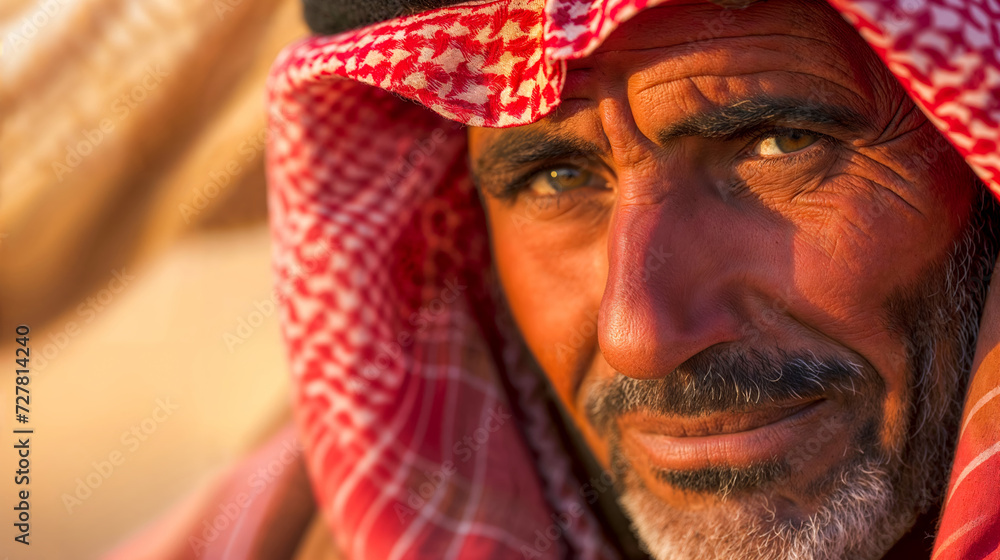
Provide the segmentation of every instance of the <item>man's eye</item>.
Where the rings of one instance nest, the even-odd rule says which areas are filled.
[[[804,149],[820,140],[820,135],[803,130],[791,130],[789,131],[765,136],[759,140],[755,150],[756,155],[767,157],[780,156],[790,154]]]
[[[599,175],[584,169],[565,166],[567,167],[555,167],[544,170],[535,176],[528,184],[528,188],[534,196],[553,196],[563,192],[584,187],[593,187],[602,188],[606,187],[606,181]]]

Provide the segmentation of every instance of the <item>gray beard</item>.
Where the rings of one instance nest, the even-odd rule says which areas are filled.
[[[621,411],[622,403],[650,403],[665,391],[650,389],[652,382],[619,377],[591,392],[588,408],[593,422],[608,437],[619,500],[644,548],[657,560],[766,558],[796,560],[879,559],[910,530],[919,516],[940,504],[947,482],[985,294],[996,255],[996,204],[986,189],[971,222],[944,264],[924,275],[927,280],[897,294],[888,304],[889,328],[906,340],[908,377],[906,425],[900,430],[902,444],[886,449],[873,434],[882,424],[883,414],[878,411],[853,438],[857,455],[834,467],[814,489],[822,504],[806,519],[779,519],[773,494],[767,491],[792,471],[785,462],[740,469],[707,469],[690,473],[657,473],[657,477],[683,489],[719,496],[719,506],[712,511],[679,511],[661,501],[648,489],[622,453],[613,418]],[[875,372],[848,364],[868,395],[869,410],[879,410],[884,391]],[[825,363],[799,365],[822,374]],[[732,493],[740,493],[741,501],[726,499]],[[756,386],[758,398],[766,387]]]

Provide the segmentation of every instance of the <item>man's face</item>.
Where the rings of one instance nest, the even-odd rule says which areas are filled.
[[[614,473],[624,506],[647,546],[661,558],[880,556],[940,497],[968,355],[969,329],[975,330],[978,298],[954,282],[974,255],[961,243],[974,227],[976,196],[971,173],[852,29],[824,2],[774,0],[732,12],[703,2],[676,2],[643,12],[612,35],[595,55],[570,63],[561,109],[539,123],[507,130],[471,129],[469,154],[487,209],[498,274],[521,333],[599,462]]]

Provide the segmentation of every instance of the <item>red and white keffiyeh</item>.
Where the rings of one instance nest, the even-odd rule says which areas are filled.
[[[273,136],[268,157],[275,268],[281,293],[283,326],[292,366],[297,419],[317,500],[342,550],[351,559],[536,558],[618,558],[587,505],[543,386],[503,325],[494,321],[485,220],[467,173],[464,125],[510,127],[537,121],[558,106],[567,60],[587,56],[620,24],[646,7],[671,0],[480,0],[397,19],[331,37],[314,37],[286,48],[269,79],[269,107]],[[1000,193],[1000,0],[829,0],[872,46],[926,113],[994,192]],[[978,558],[999,554],[1000,538],[1000,372],[973,385],[935,554],[937,559]]]

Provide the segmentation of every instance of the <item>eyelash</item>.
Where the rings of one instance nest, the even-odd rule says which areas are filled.
[[[749,136],[750,140],[741,152],[741,159],[753,159],[770,163],[795,164],[815,156],[813,147],[823,144],[827,144],[833,139],[829,136],[812,130],[803,128],[775,127],[761,131],[757,131]],[[817,137],[817,142],[797,152],[781,156],[754,156],[751,152],[762,140],[768,137],[791,134],[797,132],[802,132]]]
[[[580,167],[579,165],[567,160],[555,160],[536,164],[529,169],[512,180],[503,185],[499,191],[493,194],[495,198],[501,201],[512,203],[516,201],[517,197],[527,190],[532,181],[536,179],[541,172],[560,167]],[[551,194],[551,198],[558,200],[564,193]]]

